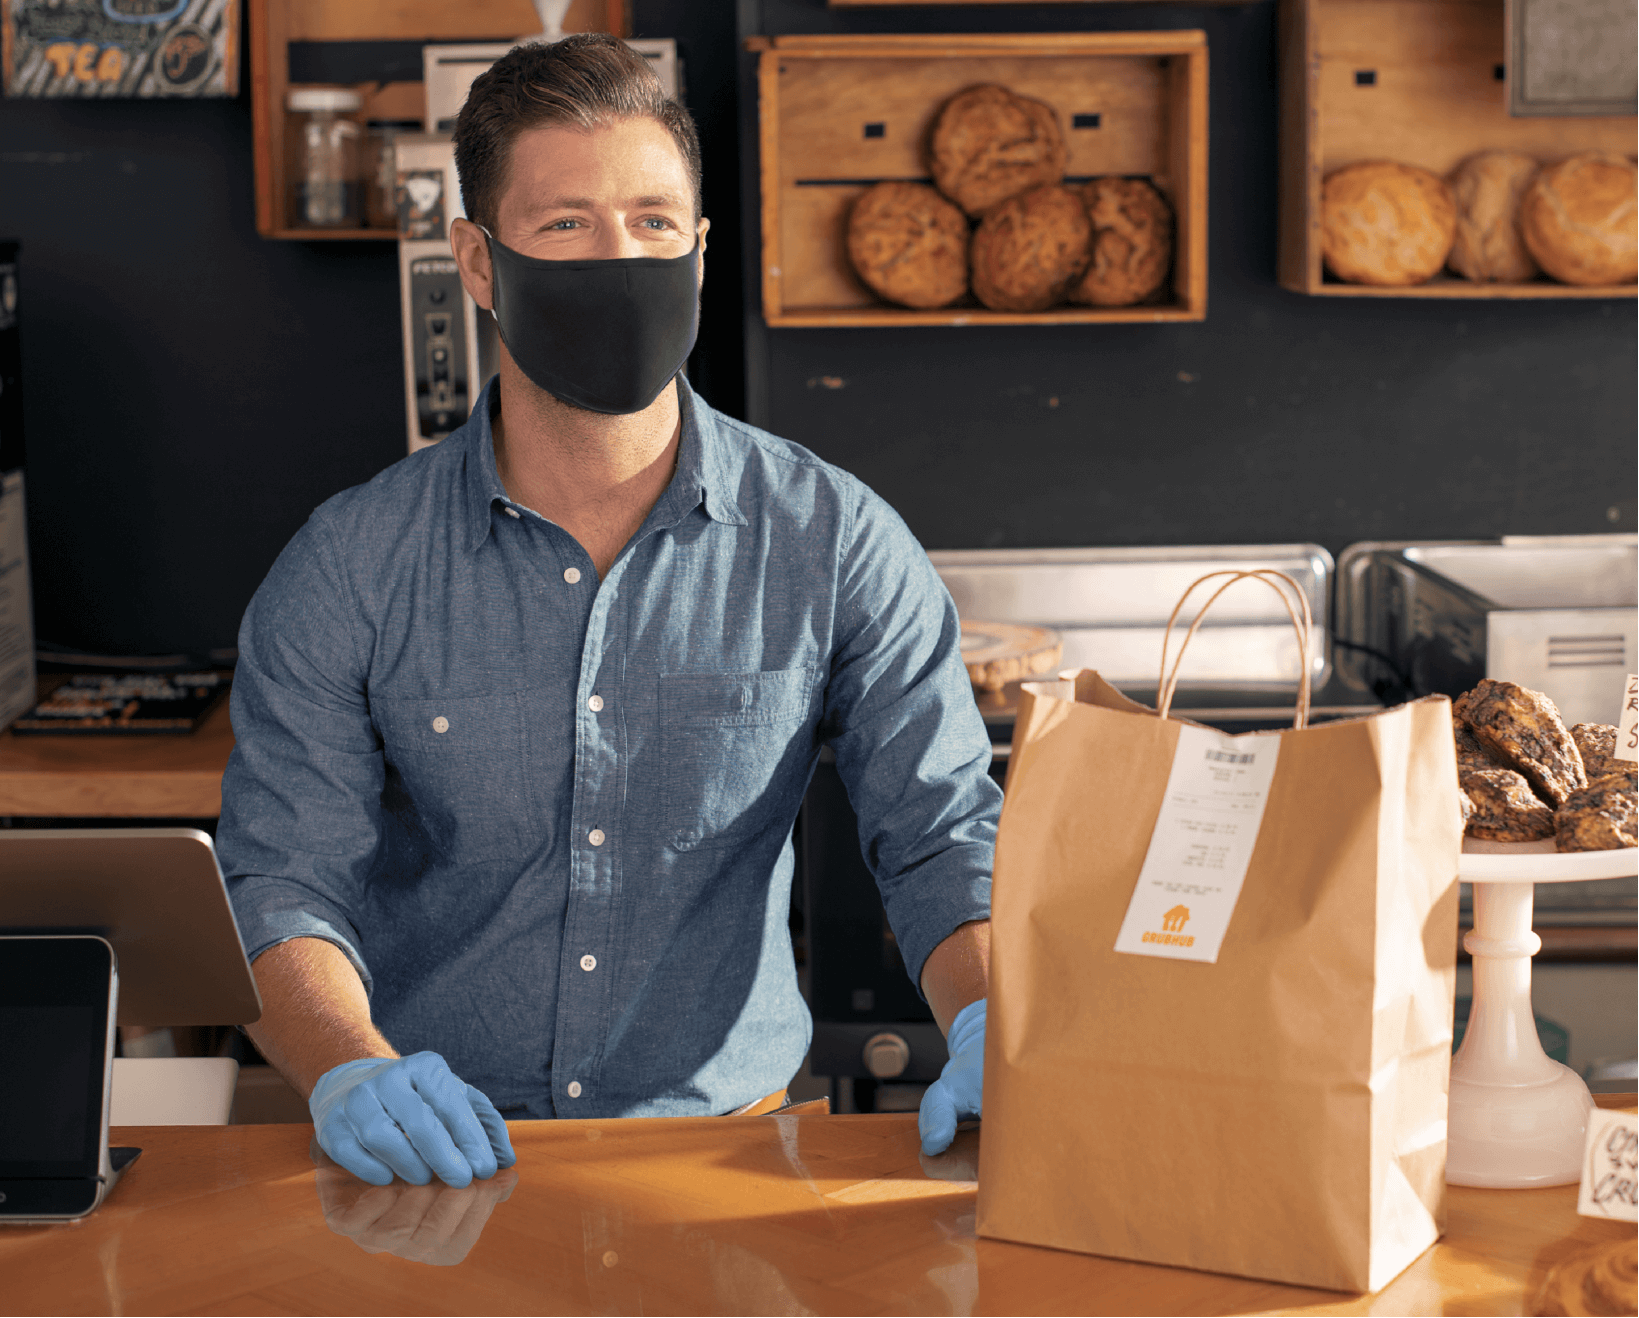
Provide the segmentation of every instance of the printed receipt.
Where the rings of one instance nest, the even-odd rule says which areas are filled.
[[[1280,747],[1280,735],[1273,733],[1246,734],[1236,737],[1206,728],[1182,725],[1163,800],[1141,871],[1114,948],[1117,952],[1215,963],[1243,884],[1258,835]]]

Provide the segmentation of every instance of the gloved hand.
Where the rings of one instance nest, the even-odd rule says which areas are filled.
[[[322,1075],[308,1100],[320,1146],[339,1164],[368,1183],[390,1185],[395,1173],[410,1184],[425,1185],[436,1175],[450,1186],[465,1187],[476,1177],[482,1180],[517,1162],[504,1121],[486,1095],[460,1080],[439,1054],[426,1050],[401,1059],[371,1058],[344,1063]]]
[[[981,1116],[985,1037],[986,999],[981,998],[963,1008],[955,1017],[947,1038],[949,1058],[939,1078],[926,1091],[920,1107],[919,1122],[923,1154],[931,1156],[944,1152],[953,1141],[958,1121]]]

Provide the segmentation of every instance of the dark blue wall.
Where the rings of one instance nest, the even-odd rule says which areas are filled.
[[[1356,540],[1634,529],[1635,312],[1632,301],[1509,304],[1307,299],[1277,289],[1274,276],[1275,132],[1273,0],[1237,7],[1074,5],[831,10],[820,0],[634,0],[637,34],[677,36],[705,143],[711,239],[702,340],[690,372],[710,401],[805,443],[860,475],[895,503],[928,546],[1162,543],[1315,539],[1336,550]],[[113,654],[230,646],[244,605],[281,546],[318,502],[400,457],[404,447],[395,254],[391,243],[270,243],[254,235],[249,105],[248,101],[59,103],[0,100],[0,236],[22,239],[24,392],[37,627],[41,639]],[[745,34],[828,30],[1050,30],[1065,28],[1204,27],[1212,43],[1211,312],[1203,325],[889,331],[767,331],[741,297],[755,254],[755,101]]]

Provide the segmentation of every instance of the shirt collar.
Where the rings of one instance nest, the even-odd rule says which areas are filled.
[[[677,380],[682,427],[677,464],[673,478],[650,514],[649,524],[672,525],[696,507],[702,507],[710,519],[729,525],[748,524],[734,499],[734,467],[714,411],[701,401],[680,373]],[[511,506],[499,476],[495,458],[491,417],[498,400],[499,377],[492,377],[464,428],[466,449],[465,477],[469,518],[467,548],[475,553],[489,534],[496,501]]]

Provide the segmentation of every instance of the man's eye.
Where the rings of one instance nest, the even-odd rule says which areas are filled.
[[[565,229],[579,226],[579,221],[573,218],[564,218],[554,222],[548,227],[552,229]]]
[[[674,227],[671,222],[663,217],[655,217],[651,216],[644,219],[640,222],[642,225],[658,230],[668,229]]]

